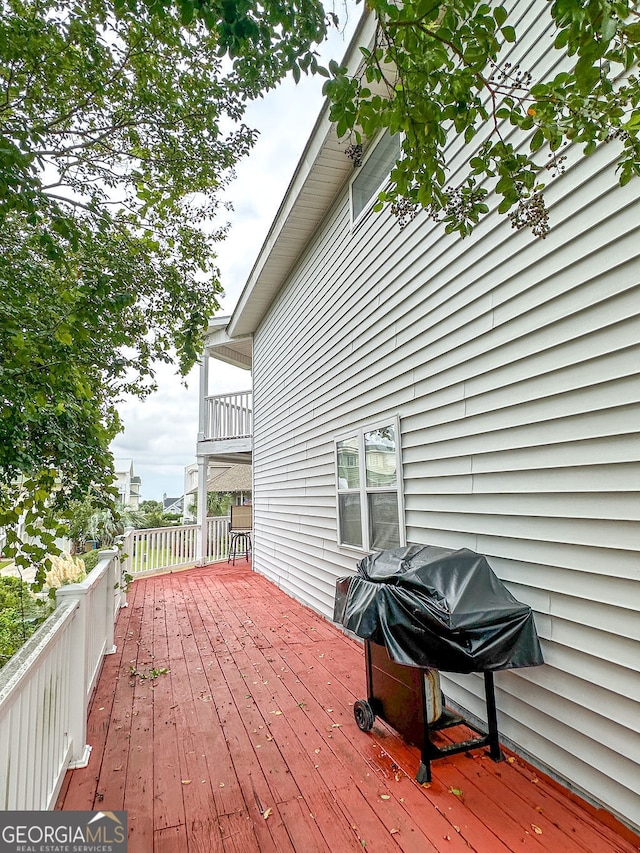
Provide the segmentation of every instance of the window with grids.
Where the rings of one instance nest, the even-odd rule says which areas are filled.
[[[404,528],[402,508],[400,451],[399,444],[399,425],[396,419],[390,422],[354,430],[336,440],[337,497],[338,501],[338,541],[340,545],[367,551],[394,548],[404,544]]]

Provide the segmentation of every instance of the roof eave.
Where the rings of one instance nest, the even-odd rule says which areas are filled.
[[[315,231],[327,213],[352,170],[352,163],[345,155],[346,142],[338,140],[333,124],[329,120],[329,105],[325,102],[294,173],[293,177],[237,304],[227,328],[228,336],[235,338],[253,334]],[[348,47],[343,62],[353,74],[362,60],[355,46],[371,41],[375,27],[375,16],[365,10]]]

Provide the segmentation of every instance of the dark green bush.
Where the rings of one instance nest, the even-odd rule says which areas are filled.
[[[101,554],[101,551],[97,549],[94,549],[78,556],[84,561],[86,569],[86,574],[89,574],[96,566]]]
[[[29,585],[17,577],[0,576],[0,668],[12,657],[50,613],[50,606],[32,596]]]

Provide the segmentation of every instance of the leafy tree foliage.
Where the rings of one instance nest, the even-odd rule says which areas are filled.
[[[184,376],[200,353],[202,329],[218,307],[219,284],[215,264],[215,247],[226,231],[217,218],[224,210],[220,194],[232,177],[234,164],[249,151],[257,135],[241,121],[247,100],[259,96],[292,68],[295,74],[317,67],[311,48],[326,32],[323,10],[314,0],[215,3],[202,0],[0,0],[0,230],[3,250],[0,265],[0,526],[8,527],[7,550],[22,565],[39,561],[54,545],[66,508],[90,489],[106,498],[114,473],[108,445],[120,427],[116,405],[123,392],[144,396],[154,389],[154,362],[174,360]]]
[[[180,516],[173,514],[164,513],[163,504],[161,501],[147,499],[141,502],[138,510],[134,511],[125,509],[122,514],[123,520],[125,526],[132,526],[137,529],[150,529],[171,526],[180,523]]]
[[[487,195],[492,187],[500,198],[499,212],[509,214],[515,227],[529,226],[538,236],[546,235],[549,225],[542,191],[550,173],[563,171],[563,147],[574,142],[588,155],[601,143],[617,140],[619,181],[623,185],[640,173],[640,84],[636,72],[640,48],[640,21],[636,4],[623,0],[557,0],[542,4],[524,18],[522,5],[511,14],[507,5],[461,0],[369,0],[378,18],[374,46],[362,49],[363,63],[356,77],[335,62],[330,64],[331,79],[324,84],[339,137],[352,136],[351,153],[358,159],[362,143],[385,127],[391,134],[403,133],[402,155],[391,176],[391,186],[379,196],[379,208],[389,202],[404,221],[422,207],[445,224],[446,231],[466,235],[488,210]],[[565,60],[547,75],[520,65],[521,43],[541,13],[549,16],[547,37]],[[456,178],[450,158],[459,146],[450,144],[455,135],[465,142],[472,157]]]

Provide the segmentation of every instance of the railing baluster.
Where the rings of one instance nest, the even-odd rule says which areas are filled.
[[[207,415],[205,425],[205,439],[233,439],[250,437],[252,433],[252,390],[233,394],[210,396],[206,398],[206,407]]]

